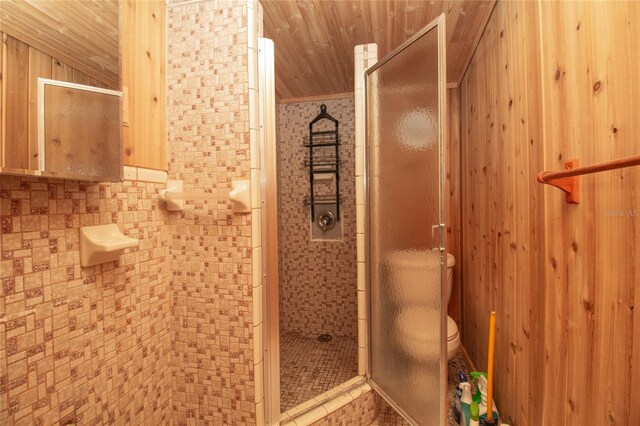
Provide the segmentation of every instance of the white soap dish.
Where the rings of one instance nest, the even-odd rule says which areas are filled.
[[[228,195],[232,205],[232,211],[237,214],[246,213],[251,213],[251,187],[250,180],[237,180],[232,182],[232,189]]]
[[[118,260],[124,249],[137,246],[140,242],[136,239],[127,237],[121,233],[116,224],[106,224],[108,225],[86,226],[80,228],[80,258],[82,267],[86,267],[108,262]]]

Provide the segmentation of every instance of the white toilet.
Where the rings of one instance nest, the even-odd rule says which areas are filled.
[[[450,360],[456,355],[459,349],[461,340],[457,324],[451,317],[447,315],[447,359]],[[451,254],[447,253],[446,289],[447,293],[447,306],[450,301],[453,284],[453,274],[455,263],[455,257]]]
[[[399,306],[403,306],[395,319],[399,343],[408,354],[417,359],[431,360],[439,355],[436,329],[440,317],[439,311],[434,308],[439,305],[440,290],[425,291],[424,282],[439,282],[435,277],[429,280],[429,274],[440,274],[440,254],[436,252],[414,252],[404,251],[391,254],[388,260],[388,273],[406,284],[395,289],[389,296]],[[451,360],[457,353],[460,345],[460,337],[457,325],[451,317],[447,316],[447,359]],[[447,253],[446,290],[446,301],[449,302],[452,290],[455,259],[453,255]]]

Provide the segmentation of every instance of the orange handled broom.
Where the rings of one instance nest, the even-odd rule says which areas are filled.
[[[486,424],[494,424],[495,422],[493,418],[493,403],[492,399],[493,395],[493,386],[494,364],[495,336],[495,332],[496,316],[495,311],[491,311],[490,317],[490,321],[488,353],[488,367],[487,371],[488,375],[487,396],[487,405]]]

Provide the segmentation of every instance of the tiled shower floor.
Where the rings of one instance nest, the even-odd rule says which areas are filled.
[[[307,336],[291,333],[281,333],[280,340],[281,408],[282,413],[306,401],[331,389],[357,375],[357,342],[356,338],[334,336],[331,341],[323,343],[318,341],[316,336]]]
[[[284,412],[312,398],[333,388],[357,375],[357,342],[355,338],[335,337],[329,342],[323,343],[318,341],[316,336],[307,336],[291,333],[282,333],[280,337],[281,363],[281,412]],[[463,357],[459,352],[448,364],[448,387],[447,392],[448,426],[457,426],[452,414],[451,408],[459,370],[469,372]],[[379,414],[371,426],[404,426],[409,424],[387,404],[382,399]]]

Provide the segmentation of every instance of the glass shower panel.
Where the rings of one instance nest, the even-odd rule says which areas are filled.
[[[446,364],[444,326],[447,315],[443,312],[444,236],[438,224],[442,223],[443,157],[443,112],[445,103],[444,48],[442,41],[443,23],[442,17],[392,56],[366,73],[369,226],[370,340],[370,377],[376,389],[409,420],[420,425],[438,425],[447,416],[443,408],[446,391],[444,375]]]

